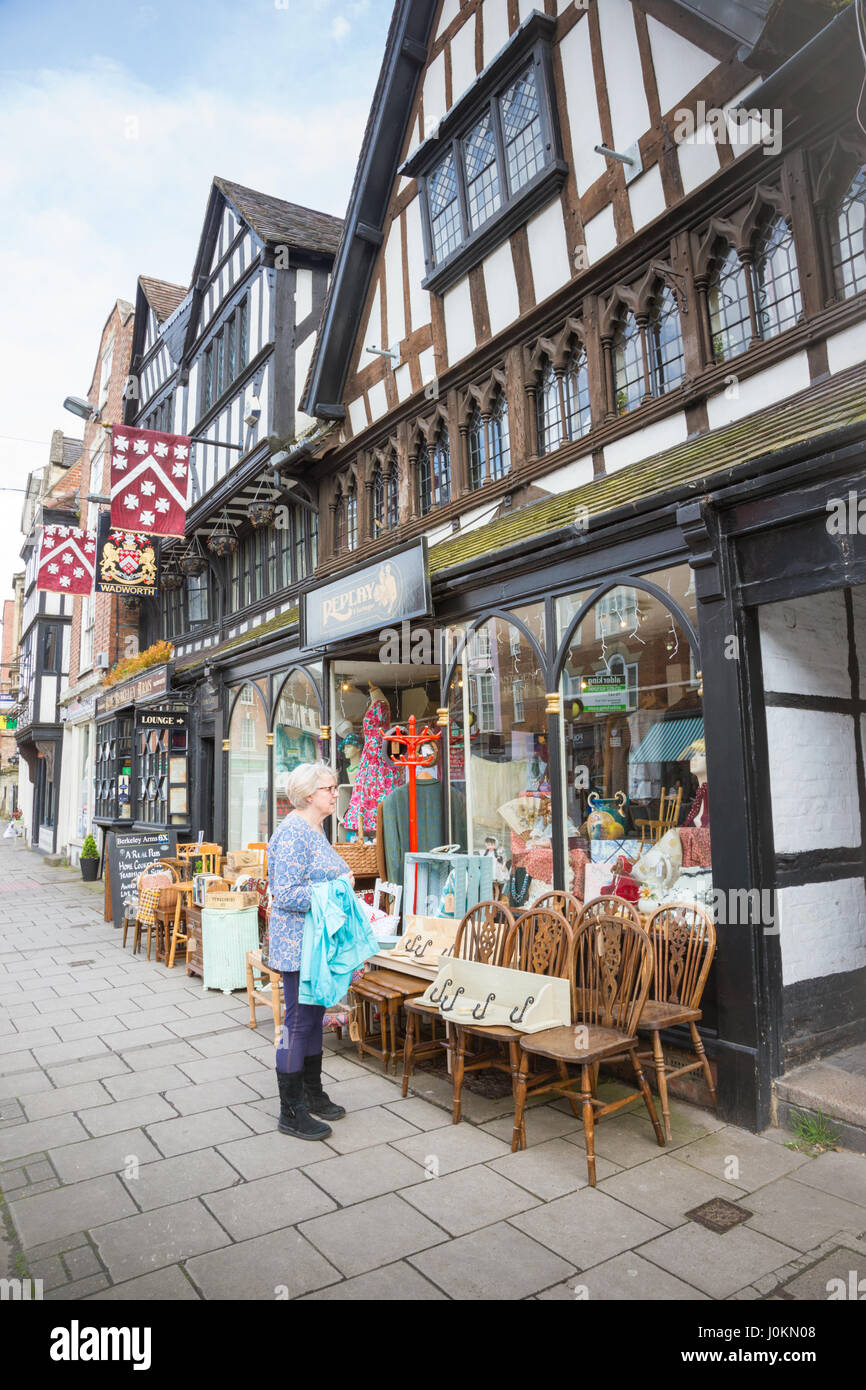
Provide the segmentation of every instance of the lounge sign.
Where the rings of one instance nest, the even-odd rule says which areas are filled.
[[[369,632],[430,613],[430,600],[426,539],[410,548],[374,563],[340,579],[311,590],[305,594],[302,606],[302,645],[306,648],[325,647],[348,637]]]

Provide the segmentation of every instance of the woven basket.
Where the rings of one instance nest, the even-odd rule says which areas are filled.
[[[333,847],[356,877],[377,877],[378,873],[377,855],[375,844],[366,845],[358,842],[338,844]]]

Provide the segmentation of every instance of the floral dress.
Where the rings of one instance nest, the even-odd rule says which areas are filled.
[[[385,702],[376,700],[370,705],[363,719],[364,744],[352,796],[343,822],[348,831],[375,833],[377,807],[381,800],[403,780],[402,769],[395,768],[386,757],[383,733],[389,718],[389,707]]]
[[[348,867],[322,834],[297,814],[289,814],[275,832],[268,845],[268,862],[270,885],[273,899],[269,927],[268,964],[271,968],[284,972],[291,972],[300,970],[302,942],[305,916],[311,905],[311,883],[334,879],[349,872]]]

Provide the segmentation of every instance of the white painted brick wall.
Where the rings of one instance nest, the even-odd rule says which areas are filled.
[[[783,985],[790,985],[800,981],[866,967],[866,885],[861,877],[780,889],[777,895],[777,912],[780,935]]]
[[[775,848],[777,854],[827,848],[858,847],[860,843],[860,819],[855,762],[854,717],[840,714],[771,707],[766,710]]]
[[[835,590],[830,592],[763,606],[758,613],[765,690],[770,692],[850,698],[847,628],[843,591]]]

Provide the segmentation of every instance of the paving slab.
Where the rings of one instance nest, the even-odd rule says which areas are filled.
[[[452,1299],[466,1301],[517,1300],[527,1298],[575,1273],[573,1266],[508,1223],[500,1222],[410,1257],[411,1264]]]
[[[440,1177],[421,1181],[410,1187],[401,1188],[400,1196],[455,1237],[506,1219],[539,1204],[537,1197],[484,1165],[477,1165]]]
[[[526,1189],[537,1197],[546,1201],[555,1199],[588,1185],[588,1178],[585,1155],[575,1146],[567,1144],[562,1138],[555,1138],[495,1160],[488,1165],[493,1171]],[[618,1166],[598,1156],[596,1165],[598,1181],[619,1172]]]
[[[72,1183],[110,1173],[120,1174],[138,1164],[143,1164],[162,1157],[140,1128],[49,1149],[48,1155],[63,1183]]]
[[[354,1300],[371,1302],[444,1301],[448,1297],[404,1260],[304,1295],[300,1301],[350,1301]]]
[[[47,1067],[56,1064],[102,1056],[108,1054],[109,1050],[105,1043],[97,1037],[90,1037],[38,1046],[33,1049],[33,1056],[39,1066]]]
[[[803,1252],[811,1251],[841,1230],[856,1236],[866,1236],[866,1212],[862,1206],[813,1188],[804,1196],[803,1187],[785,1177],[749,1195],[745,1205],[756,1214],[747,1222],[748,1226]]]
[[[41,1071],[33,1071],[0,1077],[0,1101],[7,1099],[19,1099],[25,1096],[47,1091],[51,1089],[51,1082],[47,1074]]]
[[[347,1057],[339,1056],[328,1053],[324,1055],[322,1074],[335,1081],[357,1080],[369,1074],[365,1067]]]
[[[576,1132],[579,1128],[582,1135],[582,1121],[576,1119],[570,1111],[566,1112],[558,1109],[550,1104],[543,1104],[526,1111],[526,1137],[527,1149]],[[484,1133],[490,1134],[511,1146],[513,1135],[513,1115],[507,1115],[480,1126]]]
[[[113,1098],[102,1086],[99,1082],[87,1082],[72,1086],[57,1088],[47,1092],[38,1092],[24,1099],[24,1109],[29,1121],[66,1113],[71,1113],[113,1103]]]
[[[303,1173],[297,1169],[246,1183],[204,1196],[204,1202],[236,1242],[246,1240],[334,1211],[337,1204]],[[317,1164],[310,1171],[315,1174]]]
[[[639,1252],[644,1258],[684,1281],[692,1284],[714,1299],[724,1299],[773,1270],[780,1269],[798,1256],[793,1248],[740,1225],[720,1236],[692,1222],[688,1222],[669,1233],[642,1245]]]
[[[83,1300],[93,1293],[109,1286],[107,1275],[99,1274],[61,1286],[45,1294],[46,1301],[66,1302]]]
[[[597,1189],[586,1187],[577,1192],[552,1201],[511,1219],[513,1225],[566,1260],[575,1268],[584,1269],[591,1267],[663,1233],[666,1228],[658,1222],[614,1199]]]
[[[739,1187],[749,1192],[786,1175],[809,1161],[809,1156],[768,1142],[762,1138],[738,1127],[728,1126],[712,1134],[676,1150],[676,1160],[688,1163],[717,1178],[731,1180]]]
[[[361,1077],[346,1081],[328,1082],[327,1093],[334,1103],[342,1106],[350,1113],[369,1107],[400,1100],[400,1089],[393,1081],[383,1076],[368,1073]]]
[[[435,1175],[440,1177],[461,1168],[503,1157],[510,1152],[510,1146],[464,1121],[457,1125],[395,1141],[395,1148],[424,1166]]]
[[[249,1128],[226,1108],[219,1108],[198,1114],[167,1120],[146,1126],[148,1135],[166,1157],[220,1145],[247,1137],[250,1133]]]
[[[446,1240],[445,1232],[424,1217],[394,1193],[351,1206],[302,1224],[300,1230],[338,1270],[348,1276],[364,1273]]]
[[[541,1301],[707,1301],[707,1295],[649,1262],[630,1250],[581,1273],[564,1283],[539,1293],[536,1297]]]
[[[856,1289],[857,1300],[862,1302],[866,1289],[866,1276],[864,1272],[862,1259],[849,1249],[841,1247],[827,1255],[804,1272],[790,1279],[782,1286],[785,1294],[797,1300],[851,1301]]]
[[[418,1130],[397,1114],[378,1106],[350,1113],[332,1125],[332,1133],[326,1142],[333,1151],[345,1154],[391,1142],[418,1136]]]
[[[91,1231],[101,1259],[108,1269],[113,1282],[120,1282],[207,1251],[216,1249],[228,1243],[229,1237],[199,1200],[190,1200],[98,1226]]]
[[[65,1086],[127,1074],[128,1069],[121,1057],[109,1055],[85,1061],[72,1062],[66,1065],[51,1066],[46,1069],[48,1075],[56,1086]]]
[[[10,1204],[10,1212],[22,1243],[25,1247],[61,1237],[66,1234],[82,1231],[106,1221],[131,1215],[138,1209],[115,1175],[107,1175],[30,1197],[24,1197]]]
[[[139,1071],[200,1060],[201,1054],[188,1044],[183,1042],[176,1042],[122,1053],[122,1059],[126,1066],[135,1071]]]
[[[236,1077],[231,1077],[198,1085],[187,1084],[180,1087],[166,1090],[165,1099],[182,1115],[191,1115],[207,1110],[256,1100],[256,1093],[248,1087]]]
[[[217,1152],[206,1149],[196,1154],[193,1162],[186,1154],[141,1164],[133,1172],[121,1174],[127,1189],[141,1209],[145,1211],[179,1202],[243,1182],[237,1173]]]
[[[61,1115],[25,1123],[0,1132],[0,1161],[7,1160],[43,1152],[50,1146],[69,1143],[89,1137],[87,1131],[74,1115]]]
[[[29,1049],[24,1048],[14,1051],[0,1054],[0,1076],[6,1076],[35,1069],[37,1065],[34,1055]]]
[[[136,1072],[126,1072],[114,1077],[106,1078],[104,1084],[106,1089],[116,1101],[131,1100],[144,1095],[153,1094],[163,1094],[169,1091],[186,1087],[189,1080],[179,1068],[172,1066],[164,1066]]]
[[[849,1152],[827,1152],[796,1169],[790,1175],[792,1180],[866,1207],[866,1162],[862,1155]]]
[[[158,1095],[144,1095],[128,1100],[114,1102],[111,1106],[80,1111],[80,1119],[92,1136],[99,1137],[137,1127],[173,1119],[176,1112]]]
[[[296,1298],[305,1293],[338,1281],[340,1274],[317,1250],[294,1229],[285,1229],[242,1242],[211,1254],[189,1259],[186,1263],[187,1272],[206,1298],[212,1300],[251,1300],[271,1303]]]
[[[681,1162],[676,1155],[657,1158],[599,1182],[598,1190],[671,1227],[679,1225],[688,1220],[686,1212],[715,1197],[722,1197],[736,1204],[746,1197],[743,1189]]]
[[[178,1265],[172,1265],[155,1272],[125,1281],[88,1296],[87,1301],[132,1301],[139,1302],[162,1301],[170,1302],[187,1301],[200,1301],[200,1296]]]
[[[58,1042],[59,1034],[52,1026],[46,1026],[46,1021],[42,1020],[36,1028],[28,1030],[16,1028],[6,1036],[0,1036],[0,1057],[8,1055],[15,1055],[23,1049],[33,1049]]]
[[[251,1103],[230,1105],[230,1111],[239,1119],[255,1134],[261,1134],[268,1133],[276,1129],[280,1111],[279,1100],[275,1097],[267,1100],[258,1099]]]
[[[329,1158],[333,1155],[333,1150],[323,1141],[305,1141],[281,1134],[275,1128],[271,1133],[254,1136],[219,1145],[219,1152],[245,1179],[250,1180],[283,1172]]]
[[[451,1112],[429,1102],[416,1097],[409,1097],[386,1103],[383,1108],[392,1114],[406,1121],[418,1129],[426,1131],[452,1125]]]
[[[311,1167],[310,1174],[317,1185],[328,1193],[343,1207],[394,1191],[404,1192],[407,1187],[424,1180],[426,1172],[420,1165],[386,1144],[322,1160]]]
[[[118,1051],[154,1045],[171,1041],[172,1034],[165,1025],[157,1025],[125,1030],[121,1032],[113,1030],[103,1029],[101,1036],[106,1045],[113,1051]]]

